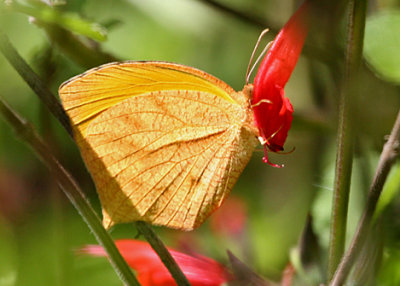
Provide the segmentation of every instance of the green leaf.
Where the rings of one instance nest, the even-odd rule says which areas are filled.
[[[90,22],[80,17],[77,13],[65,12],[58,10],[46,5],[29,6],[20,4],[14,1],[10,7],[14,10],[31,16],[40,21],[47,24],[54,24],[72,32],[85,36],[97,41],[106,41],[106,29],[97,23]]]
[[[377,13],[367,19],[364,43],[364,55],[366,59],[379,76],[388,81],[396,83],[400,83],[400,55],[399,51],[400,43],[400,10],[388,10]]]

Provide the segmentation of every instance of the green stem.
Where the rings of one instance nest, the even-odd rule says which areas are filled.
[[[375,175],[370,188],[366,205],[357,227],[355,234],[348,250],[342,259],[334,276],[330,285],[331,286],[339,286],[343,284],[363,246],[368,235],[375,210],[385,182],[390,170],[398,155],[398,147],[400,135],[400,110],[389,138],[382,151]]]
[[[223,12],[224,13],[230,15],[243,22],[247,24],[251,24],[261,29],[268,27],[273,37],[279,32],[281,27],[267,20],[258,17],[253,13],[246,13],[243,9],[233,8],[230,2],[226,2],[230,4],[224,4],[223,1],[209,0],[198,0],[213,8]],[[325,49],[317,47],[317,45],[312,45],[306,42],[303,47],[302,54],[325,63],[333,67],[337,65],[337,62],[333,61],[340,52],[339,50],[335,49],[332,52],[332,47],[329,49]]]
[[[28,84],[45,104],[66,130],[71,137],[73,137],[73,135],[69,120],[60,103],[57,101],[55,96],[51,93],[43,82],[34,72],[14,48],[6,36],[0,30],[0,49],[5,56],[21,76]],[[159,251],[159,248],[154,248],[160,258],[168,269],[171,267],[166,263],[172,263],[177,265],[173,258],[168,259],[164,259],[165,253]],[[155,234],[152,236],[146,236],[146,238],[151,245],[156,245],[160,239]],[[152,232],[151,226],[147,224],[142,224],[142,231],[148,233]],[[105,249],[113,262],[113,251],[109,253],[105,247]],[[111,238],[105,229],[101,226],[110,240]],[[116,269],[117,273],[121,273],[122,269]],[[179,277],[183,282],[186,278]],[[175,278],[174,274],[171,271],[171,275]],[[180,285],[190,285],[188,284],[177,284]],[[118,255],[120,256],[119,252],[116,250]],[[83,200],[88,203],[87,199]],[[103,244],[99,240],[99,244]],[[180,269],[178,270],[182,273]]]
[[[137,221],[136,226],[137,228],[150,244],[153,249],[158,253],[160,258],[169,271],[176,282],[180,286],[190,286],[190,284],[180,268],[163,243],[159,238],[151,227],[149,227],[147,223],[142,221]]]
[[[348,31],[346,58],[345,62],[346,66],[345,76],[343,86],[340,94],[337,151],[333,200],[330,235],[328,266],[328,281],[332,278],[343,254],[345,245],[348,204],[350,188],[353,156],[353,149],[354,137],[351,124],[351,97],[354,93],[355,82],[362,56],[362,52],[365,22],[366,8],[366,0],[351,0],[349,6]]]
[[[104,35],[95,28],[94,30],[95,24],[87,22],[84,20],[73,14],[65,14],[43,4],[42,4],[40,8],[23,5],[15,1],[7,6],[10,10],[26,14],[35,18],[34,23],[45,31],[50,41],[54,44],[67,55],[84,68],[88,69],[109,62],[117,61],[116,57],[102,51],[99,46],[90,41],[85,42],[72,33],[73,30],[79,34],[99,40],[105,40]]]
[[[220,3],[219,1],[213,0],[200,0],[200,2],[203,2],[210,6],[223,12],[227,14],[231,15],[244,22],[245,23],[250,23],[264,29],[268,27],[270,31],[274,34],[276,34],[279,32],[280,28],[265,20],[266,19],[256,17],[255,15],[249,14],[240,9],[236,9],[229,6],[225,4]]]
[[[62,166],[49,150],[50,150],[31,125],[17,114],[0,98],[0,111],[6,120],[14,129],[18,136],[30,145],[30,146],[49,168],[63,191],[88,225],[98,241],[109,255],[110,261],[119,277],[126,285],[140,285],[136,278],[116,247],[111,237],[102,225],[100,220],[81,190],[78,185],[67,171]]]
[[[69,120],[64,110],[61,105],[57,99],[47,87],[46,85],[39,77],[23,59],[12,45],[9,40],[7,36],[0,30],[0,50],[5,57],[9,62],[25,81],[39,97],[40,99],[46,106],[50,111],[60,122],[70,135],[72,131]]]
[[[44,30],[51,41],[53,43],[65,54],[72,59],[82,67],[86,69],[92,68],[106,63],[117,61],[115,57],[98,49],[91,47],[83,42],[77,37],[69,31],[63,28],[56,25],[37,21],[38,26],[44,29]]]
[[[58,26],[76,33],[87,37],[97,41],[106,41],[106,32],[104,28],[99,25],[85,20],[81,18],[78,14],[70,12],[61,11],[43,3],[36,1],[33,6],[20,3],[16,1],[11,1],[6,7],[11,10],[25,14],[31,16],[36,20],[50,24],[58,25]]]

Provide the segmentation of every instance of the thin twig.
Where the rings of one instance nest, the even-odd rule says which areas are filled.
[[[279,32],[280,28],[276,25],[263,18],[261,18],[253,14],[249,14],[239,9],[235,9],[220,2],[215,0],[197,0],[230,15],[247,24],[251,24],[261,29],[268,28],[271,33],[271,36],[275,36]],[[319,61],[323,62],[332,67],[336,67],[338,63],[334,61],[337,60],[337,55],[341,55],[341,51],[337,50],[327,49],[320,48],[315,45],[310,45],[307,41],[304,45],[302,53],[306,56],[311,57]]]
[[[370,229],[371,223],[375,209],[383,188],[383,186],[386,180],[390,170],[397,157],[399,144],[400,132],[400,110],[388,141],[384,146],[380,158],[369,192],[366,205],[357,227],[355,234],[348,250],[342,259],[334,276],[330,285],[331,286],[337,286],[342,285],[349,273],[353,264],[364,244],[367,234]]]
[[[82,19],[75,21],[73,26],[76,30],[79,26],[79,29],[74,31],[81,35],[85,35],[90,38],[79,37],[67,28],[67,27],[71,28],[71,20],[60,11],[51,7],[44,7],[44,3],[41,8],[34,7],[20,3],[16,1],[13,1],[6,7],[11,11],[22,13],[30,16],[33,18],[32,22],[45,31],[51,43],[54,44],[67,55],[84,68],[88,69],[106,63],[117,61],[117,58],[110,54],[101,50],[94,40],[104,40],[106,35],[101,28],[93,29],[94,23],[89,23]],[[69,23],[69,25],[64,24]]]
[[[82,67],[86,69],[92,68],[106,63],[118,61],[118,59],[112,55],[108,53],[102,51],[98,48],[95,48],[85,43],[76,36],[69,31],[56,25],[44,23],[37,21],[38,26],[42,27],[51,41],[65,54],[74,60],[78,64]]]
[[[5,35],[0,32],[0,47],[4,41],[6,49],[1,49],[4,54],[9,61],[18,64],[12,66],[21,74],[21,77],[29,79],[28,83],[42,101],[47,102],[51,103],[45,106],[51,110],[53,108],[59,108],[56,106],[60,106],[62,112],[53,112],[54,116],[58,119],[71,137],[74,137],[69,123],[69,119],[54,95],[47,88],[43,82],[33,71],[20,55],[16,51]],[[169,259],[163,259],[164,253],[168,251],[165,246],[155,234],[152,236],[146,236],[146,238],[151,245],[163,245],[154,250],[163,262],[173,260],[175,265],[177,265],[173,258]],[[183,275],[182,271],[174,271],[175,267],[172,268],[174,272],[170,272],[173,277],[181,277],[177,281],[178,285],[190,285],[188,284],[179,284],[179,281],[187,281],[186,277]],[[151,226],[144,222],[141,226],[143,231],[148,233],[152,232]],[[111,260],[113,260],[113,251],[107,255],[109,255]],[[109,237],[110,237],[106,230],[102,227],[107,235]],[[120,269],[116,269],[117,273],[121,271]],[[169,265],[164,264],[169,269],[170,269]],[[85,201],[88,205],[88,202],[85,198]],[[108,253],[107,248],[105,248]],[[154,238],[157,237],[157,240]]]
[[[331,219],[330,238],[328,256],[328,280],[331,279],[339,263],[344,251],[346,234],[348,206],[351,178],[353,155],[353,134],[351,126],[350,98],[352,91],[351,87],[354,75],[353,72],[356,68],[353,68],[353,57],[356,56],[353,52],[354,36],[354,0],[350,4],[348,23],[348,32],[346,58],[345,60],[346,68],[344,80],[339,99],[339,114],[338,129],[337,148],[335,172],[334,190]]]
[[[109,255],[110,261],[119,277],[126,285],[140,285],[136,278],[116,247],[111,237],[102,225],[100,220],[81,190],[78,185],[72,177],[62,166],[49,150],[50,150],[31,125],[8,106],[0,96],[0,112],[6,120],[14,129],[18,136],[31,147],[38,156],[47,166],[54,176],[60,187],[78,211],[89,227],[95,236],[97,240],[103,247]]]
[[[189,282],[176,262],[163,243],[156,234],[152,228],[148,226],[148,224],[142,221],[136,221],[136,227],[149,243],[155,252],[156,251],[158,253],[160,258],[171,274],[179,286],[190,286]]]
[[[217,1],[213,0],[199,0],[211,6],[237,18],[246,23],[250,23],[260,28],[264,29],[267,27],[275,34],[279,32],[279,28],[274,26],[273,24],[265,20],[254,15],[248,14],[239,9],[235,9],[229,6],[227,6]]]
[[[69,134],[72,134],[72,130],[69,121],[68,117],[65,112],[61,105],[57,99],[47,87],[44,83],[40,78],[31,68],[24,60],[13,46],[6,35],[0,30],[0,50],[9,62],[25,81],[39,97],[40,99],[54,116],[56,117]]]

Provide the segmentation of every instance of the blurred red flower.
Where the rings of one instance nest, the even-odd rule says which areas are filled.
[[[211,216],[211,220],[210,222],[212,231],[215,233],[220,234],[232,236],[236,236],[240,234],[244,230],[246,222],[247,216],[247,208],[245,203],[242,199],[238,197],[230,196],[216,212]]]
[[[148,243],[142,241],[125,239],[126,240],[117,240],[115,243],[121,254],[127,262],[137,273],[137,277],[142,286],[156,286],[160,285],[167,286],[177,285],[169,272],[155,252]],[[200,255],[192,256],[170,249],[168,249],[175,260],[189,281],[194,286],[218,286],[230,280],[231,276],[224,266],[209,258]],[[81,252],[94,256],[108,256],[100,245],[87,245],[81,249]]]
[[[308,1],[306,1],[289,20],[276,37],[261,64],[254,80],[254,85],[252,102],[254,113],[255,121],[260,133],[260,140],[265,149],[265,153],[264,162],[269,163],[267,155],[267,148],[274,152],[282,151],[284,143],[291,125],[293,109],[289,99],[284,97],[284,87],[296,65],[300,54],[308,31],[308,27],[306,19],[308,12]]]

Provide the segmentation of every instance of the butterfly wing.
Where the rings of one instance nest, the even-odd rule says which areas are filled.
[[[73,123],[76,138],[82,154],[95,182],[103,208],[103,222],[107,228],[116,223],[143,220],[156,224],[181,229],[190,230],[201,224],[222,202],[233,186],[250,157],[256,142],[254,134],[244,127],[250,111],[233,98],[240,96],[236,94],[224,83],[205,73],[185,66],[163,63],[131,63],[113,64],[89,72],[63,85],[60,90],[60,95]]]
[[[232,88],[220,80],[202,71],[182,65],[163,62],[127,62],[107,64],[90,70],[69,80],[61,85],[59,92],[61,98],[65,109],[69,115],[74,125],[83,133],[92,120],[101,113],[116,104],[126,99],[136,95],[148,92],[167,90],[191,90],[206,91],[220,96],[230,102],[236,102],[231,96],[234,92]]]

